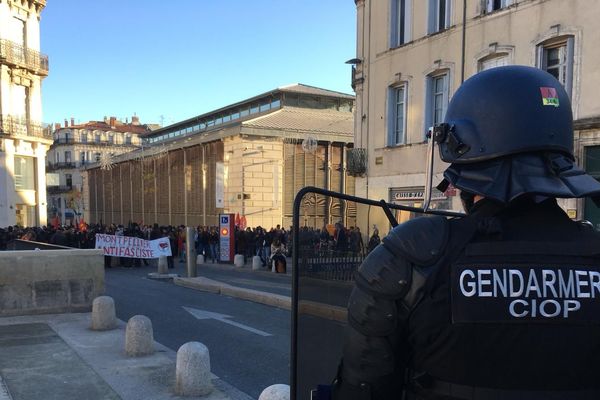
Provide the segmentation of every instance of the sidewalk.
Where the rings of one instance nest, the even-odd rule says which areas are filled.
[[[83,399],[90,400],[112,399],[133,400],[158,400],[180,398],[173,393],[176,353],[155,341],[155,353],[149,356],[133,358],[124,355],[125,323],[121,321],[116,329],[108,331],[93,331],[89,329],[91,317],[90,313],[10,317],[0,318],[0,400],[32,400],[36,399],[53,400]],[[251,400],[251,398],[213,375],[214,391],[209,395],[192,399],[217,400]]]

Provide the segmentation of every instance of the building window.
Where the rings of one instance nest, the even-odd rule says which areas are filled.
[[[101,153],[98,152],[94,154],[94,158],[96,162],[99,162],[101,158]]]
[[[80,152],[80,163],[81,165],[85,165],[86,163],[86,153],[84,152]]]
[[[488,13],[505,8],[509,6],[513,3],[513,0],[485,0],[486,5],[485,6],[485,11]]]
[[[71,151],[66,151],[64,152],[65,158],[65,163],[71,163],[72,161],[71,155]]]
[[[81,139],[81,143],[87,143],[88,141],[88,137],[87,132],[82,132],[80,135]]]
[[[95,143],[100,143],[101,141],[101,135],[100,133],[96,133],[95,136]]]
[[[115,142],[114,138],[114,134],[109,134],[108,139],[109,144],[114,144]]]
[[[434,75],[427,77],[427,98],[426,121],[426,128],[429,128],[443,122],[449,99],[449,76],[447,72],[442,74]]]
[[[406,85],[391,87],[389,90],[389,96],[388,100],[389,104],[388,121],[388,146],[392,146],[404,144],[406,143],[405,121],[406,119]]]
[[[498,67],[504,66],[508,65],[508,55],[504,53],[497,54],[493,54],[479,60],[478,65],[478,70],[479,72],[493,68]]]
[[[433,33],[441,31],[446,29],[450,27],[451,23],[451,10],[452,0],[429,0],[429,29],[428,33]]]
[[[35,190],[35,175],[34,158],[30,157],[14,156],[14,168],[15,190]]]
[[[65,174],[66,184],[67,188],[71,189],[72,187],[72,174]]]
[[[125,144],[130,145],[132,144],[132,139],[130,135],[126,135],[125,138]]]
[[[411,0],[392,0],[391,5],[391,22],[390,20],[391,27],[390,31],[391,35],[390,42],[390,47],[393,48],[400,46],[410,41],[410,26],[409,22],[410,14],[410,4]]]
[[[571,37],[554,38],[543,43],[538,46],[538,67],[553,75],[564,87],[569,96],[571,97],[573,77],[574,51],[574,38],[570,36]]]

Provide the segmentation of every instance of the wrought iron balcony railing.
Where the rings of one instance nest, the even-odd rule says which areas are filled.
[[[54,163],[48,163],[46,169],[47,171],[61,169],[73,169],[78,167],[77,163],[73,162],[56,162]]]
[[[0,39],[0,62],[24,68],[33,72],[39,75],[48,76],[49,66],[48,56],[34,50],[25,47],[12,41],[4,39]]]
[[[48,194],[55,194],[66,193],[71,191],[76,188],[73,186],[64,185],[60,186],[55,186],[47,187],[47,190]]]
[[[134,143],[129,142],[118,143],[114,141],[113,142],[109,141],[104,141],[86,140],[88,141],[80,140],[76,140],[73,138],[57,138],[59,139],[54,139],[53,144],[56,145],[67,145],[72,144],[92,146],[100,146],[123,147],[139,147],[139,145]]]
[[[52,136],[49,130],[43,128],[41,123],[33,121],[29,121],[25,118],[8,115],[0,115],[0,135],[17,136],[24,136],[35,137],[45,139],[52,139]]]

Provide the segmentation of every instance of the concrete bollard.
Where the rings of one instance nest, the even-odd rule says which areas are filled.
[[[127,324],[126,330],[125,347],[125,351],[128,356],[133,357],[149,355],[154,353],[154,344],[152,324],[148,317],[141,315],[137,315],[130,318]]]
[[[252,270],[260,270],[262,267],[262,261],[260,257],[261,256],[254,256],[252,259]]]
[[[234,258],[234,263],[235,267],[243,267],[245,264],[244,260],[244,256],[240,254],[236,254]]]
[[[117,324],[114,301],[110,296],[99,296],[93,300],[92,309],[92,316],[91,329],[100,331],[103,330],[110,330],[115,328]]]
[[[177,352],[175,394],[182,396],[203,396],[209,394],[213,389],[211,380],[210,359],[208,348],[203,344],[199,342],[189,342],[182,345]]]
[[[262,391],[260,395],[258,400],[290,400],[290,386],[283,384],[277,384],[268,387]]]
[[[196,264],[197,265],[204,264],[205,260],[204,255],[200,254],[201,255],[197,255]]]
[[[167,257],[165,256],[159,256],[158,265],[158,274],[168,274],[168,266]]]

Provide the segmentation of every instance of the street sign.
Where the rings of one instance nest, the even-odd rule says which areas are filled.
[[[219,261],[229,263],[233,262],[235,253],[234,230],[234,214],[219,214],[219,234],[220,244]]]

